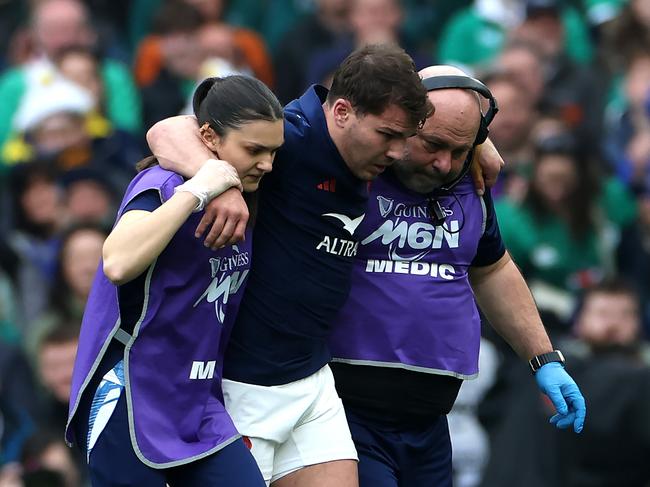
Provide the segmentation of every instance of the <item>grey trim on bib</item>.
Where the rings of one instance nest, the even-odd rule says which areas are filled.
[[[394,368],[435,375],[441,375],[454,377],[463,380],[470,380],[478,377],[478,373],[469,375],[441,369],[436,369],[399,363],[393,362],[387,362],[367,360],[344,359],[340,358],[333,358],[331,362],[336,362],[354,365]]]
[[[135,430],[132,395],[129,377],[129,370],[130,366],[129,359],[131,349],[138,336],[140,327],[146,316],[149,300],[151,279],[157,260],[157,258],[150,266],[145,280],[145,284],[143,306],[140,317],[134,327],[133,334],[125,345],[124,364],[125,387],[127,404],[127,414],[129,426],[129,430],[132,446],[135,453],[139,460],[149,467],[157,469],[170,468],[186,464],[206,457],[222,449],[242,437],[238,434],[220,443],[212,449],[194,456],[166,463],[156,463],[151,461],[145,457],[138,445]]]
[[[83,395],[89,383],[92,379],[100,363],[103,358],[108,347],[119,329],[121,323],[121,319],[119,316],[112,330],[105,341],[91,368],[79,389],[75,403],[69,415],[65,430],[67,431],[70,427],[72,420],[75,416]],[[68,440],[66,435],[65,441],[67,445],[71,447],[73,445]]]
[[[481,232],[481,236],[483,236],[485,232],[487,223],[487,209],[485,201],[483,195],[482,197],[481,195],[480,200],[482,211],[482,217]]]

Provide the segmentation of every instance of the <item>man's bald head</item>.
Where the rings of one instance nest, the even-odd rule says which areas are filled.
[[[417,136],[407,140],[407,157],[394,166],[399,179],[409,188],[417,192],[428,193],[459,176],[475,142],[481,121],[480,99],[478,94],[472,90],[461,88],[445,88],[428,91],[428,96],[435,109],[432,115],[427,118],[423,127],[418,131]],[[469,76],[457,67],[441,65],[428,67],[419,72],[423,79],[440,76]]]
[[[476,132],[480,123],[480,96],[472,90],[460,88],[450,88],[448,89],[438,89],[429,91],[428,96],[435,109],[432,117],[441,116],[443,109],[445,115],[454,115],[461,118],[466,123],[476,123]],[[438,65],[426,67],[418,72],[422,79],[441,76],[458,76],[469,77],[469,75],[457,67],[448,65]]]
[[[467,77],[469,75],[463,71],[459,68],[454,66],[448,65],[437,65],[424,68],[418,72],[422,79],[437,76],[463,76]]]

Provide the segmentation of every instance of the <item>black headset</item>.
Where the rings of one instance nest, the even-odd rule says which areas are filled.
[[[498,106],[496,100],[493,96],[488,88],[481,82],[474,78],[468,76],[447,75],[443,76],[434,76],[422,79],[422,83],[427,91],[446,89],[468,89],[476,92],[489,101],[489,107],[486,114],[481,113],[480,125],[474,142],[474,146],[482,144],[486,140],[489,133],[488,127],[491,122],[498,111]]]
[[[446,75],[442,76],[434,76],[422,79],[423,86],[429,91],[444,89],[468,89],[476,92],[489,101],[489,108],[485,114],[481,113],[481,118],[479,128],[473,144],[474,147],[483,143],[487,139],[489,132],[488,126],[492,121],[498,111],[498,107],[497,102],[488,88],[483,83],[476,79],[468,76],[456,75]],[[473,155],[473,149],[469,154],[459,175],[452,181],[434,191],[434,192],[428,200],[429,209],[432,221],[436,225],[442,225],[446,219],[446,215],[437,198],[445,193],[449,193],[454,186],[466,175],[470,168]],[[464,226],[464,219],[461,227],[458,231]]]

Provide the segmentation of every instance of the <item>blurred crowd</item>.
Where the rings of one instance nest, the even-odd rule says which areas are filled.
[[[507,163],[493,191],[503,238],[531,288],[555,345],[566,353],[569,370],[587,398],[588,418],[582,435],[559,432],[546,423],[551,412],[524,363],[485,325],[479,379],[465,384],[450,419],[457,486],[650,487],[650,279],[650,0],[0,0],[0,487],[79,487],[87,484],[82,460],[63,443],[71,375],[82,312],[120,196],[134,173],[134,164],[147,154],[145,131],[159,119],[188,112],[189,96],[204,77],[243,73],[262,79],[285,104],[313,83],[327,84],[332,72],[353,49],[366,43],[389,42],[401,44],[420,68],[436,63],[455,64],[486,82],[501,107],[489,135]]]

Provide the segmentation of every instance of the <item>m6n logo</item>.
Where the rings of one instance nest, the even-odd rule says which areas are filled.
[[[452,220],[442,225],[433,225],[429,223],[417,222],[410,224],[405,220],[394,222],[391,220],[385,220],[378,228],[362,241],[362,245],[366,245],[380,238],[383,245],[387,245],[395,243],[402,250],[408,243],[409,248],[416,250],[433,249],[441,249],[444,241],[450,249],[459,248],[459,224],[458,220]]]
[[[196,307],[204,298],[211,303],[215,302],[215,312],[219,323],[223,324],[225,317],[225,307],[228,302],[229,296],[237,293],[245,281],[249,271],[248,269],[240,270],[232,270],[249,264],[249,257],[248,252],[240,253],[237,246],[232,246],[236,253],[229,257],[210,258],[211,275],[212,279],[210,284],[204,292],[196,301],[192,307]]]

